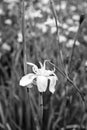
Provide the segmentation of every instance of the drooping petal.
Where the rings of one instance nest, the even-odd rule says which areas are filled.
[[[32,73],[31,73],[29,74],[28,74],[22,77],[19,84],[22,86],[26,86],[32,83],[33,81],[36,77],[36,75]]]
[[[48,80],[48,78],[44,76],[37,76],[37,82],[36,80],[37,84],[38,90],[40,92],[45,92],[47,88]]]
[[[57,79],[58,80],[57,76],[49,76],[50,82],[49,87],[49,91],[52,93],[56,92],[55,91],[55,87]]]

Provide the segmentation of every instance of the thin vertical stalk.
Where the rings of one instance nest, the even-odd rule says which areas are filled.
[[[40,125],[39,124],[38,117],[35,111],[34,106],[36,106],[34,100],[33,101],[33,97],[32,93],[28,93],[28,99],[31,99],[29,101],[31,109],[31,112],[34,118],[33,118],[35,125],[36,130],[40,130]]]
[[[22,0],[22,11],[21,9],[22,13],[22,30],[23,44],[23,61],[24,73],[26,76],[27,72],[27,63],[26,65],[27,59],[27,52],[26,41],[25,36],[26,32],[25,21],[25,16],[24,18],[25,14],[25,9],[24,0]],[[29,114],[29,130],[31,127],[31,123],[30,122],[31,118],[31,114]],[[30,94],[29,93],[29,88],[27,88],[26,93]],[[31,106],[29,96],[28,94],[28,98],[30,106]],[[31,112],[30,111],[30,113],[31,113]]]
[[[39,106],[40,116],[41,128],[42,130],[43,128],[43,93],[39,93]]]
[[[27,53],[26,44],[25,36],[26,32],[25,25],[25,20],[24,15],[25,17],[25,11],[24,0],[22,0],[22,29],[23,43],[23,50],[24,60],[23,64],[24,62],[24,74],[27,74],[27,63],[26,65],[27,60],[26,51]]]
[[[67,96],[67,92],[68,94],[67,89],[67,85],[66,87],[67,82],[66,80],[65,87],[64,85],[65,91],[64,102],[65,102],[64,107],[64,130],[66,130],[66,124],[67,126],[66,121],[66,108]]]
[[[75,51],[76,42],[78,37],[79,31],[80,33],[80,28],[84,22],[85,18],[86,17],[82,14],[80,17],[78,30],[77,30],[74,40],[73,46],[71,51],[71,55],[69,61],[68,70],[68,74],[72,73],[71,72],[71,67],[74,54],[74,49]]]
[[[63,58],[62,51],[60,45],[59,35],[59,31],[58,18],[57,13],[55,9],[54,1],[52,0],[50,0],[51,9],[54,17],[57,31],[56,32],[58,44],[58,49],[61,65],[62,63],[63,71],[64,71]]]
[[[68,67],[68,73],[67,71],[68,74],[71,73],[71,66],[73,58],[75,48],[76,44],[76,42],[80,28],[80,24],[77,31],[77,32],[75,36],[73,45],[70,57]]]

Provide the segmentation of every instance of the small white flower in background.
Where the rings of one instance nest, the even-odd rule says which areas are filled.
[[[38,68],[35,64],[28,62],[27,64],[31,66],[32,66],[33,73],[30,73],[22,77],[20,81],[20,85],[23,86],[28,86],[30,89],[32,85],[29,85],[33,83],[34,79],[36,79],[36,84],[39,92],[45,92],[47,89],[48,84],[48,80],[50,80],[49,86],[49,90],[52,94],[53,93],[55,92],[55,88],[56,82],[58,79],[55,73],[54,74],[55,70],[56,69],[52,70],[46,70],[46,61],[48,60],[45,60],[43,65],[40,61],[39,64],[40,62],[40,68]]]
[[[66,1],[61,1],[61,5],[60,5],[62,10],[65,10],[67,6],[67,5]]]
[[[12,20],[10,19],[6,19],[5,22],[5,24],[10,25],[12,24]]]
[[[11,49],[10,45],[6,44],[8,43],[3,43],[2,45],[2,49],[8,51],[12,50]]]

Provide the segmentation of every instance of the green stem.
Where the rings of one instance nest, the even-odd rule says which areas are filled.
[[[23,47],[24,61],[24,73],[27,74],[27,63],[26,65],[27,58],[26,51],[27,53],[26,49],[27,51],[26,47],[25,34],[26,31],[25,26],[25,20],[24,15],[25,17],[25,11],[24,0],[22,2],[22,29],[23,43]]]
[[[61,66],[62,64],[63,71],[64,69],[63,59],[62,50],[60,46],[59,34],[59,30],[58,17],[57,13],[55,9],[55,7],[54,0],[50,0],[50,3],[52,11],[55,21],[57,31],[56,32],[58,44],[58,50]]]
[[[36,104],[35,104],[33,95],[32,94],[30,90],[28,93],[28,97],[31,110],[32,116],[33,114],[33,119],[35,124],[36,130],[40,130],[40,127],[38,117],[36,111],[35,113],[35,108]]]
[[[41,128],[42,130],[43,124],[43,93],[39,93],[39,106],[40,116]]]
[[[77,32],[74,39],[73,47],[72,48],[70,57],[68,67],[68,72],[66,73],[70,74],[71,72],[71,67],[73,59],[74,52],[76,44],[77,39],[79,32],[80,28],[80,24],[77,31]]]
[[[71,72],[71,67],[73,59],[74,53],[75,48],[77,39],[78,39],[78,35],[80,31],[80,29],[82,25],[84,22],[85,16],[83,15],[80,16],[79,26],[75,36],[73,46],[71,51],[71,55],[69,60],[68,69],[68,74],[72,73]]]

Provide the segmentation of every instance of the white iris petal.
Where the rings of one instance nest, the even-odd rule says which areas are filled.
[[[32,73],[31,73],[29,74],[28,74],[22,77],[19,84],[22,86],[26,86],[32,83],[33,81],[36,77],[36,75]]]
[[[48,78],[44,76],[38,76],[37,79],[37,83],[38,91],[41,92],[45,92],[47,88]]]
[[[38,68],[35,64],[28,62],[27,64],[33,67],[32,68],[32,69],[34,73],[31,73],[26,75],[21,78],[20,83],[21,86],[26,86],[30,88],[33,86],[31,85],[34,81],[35,78],[36,80],[36,84],[39,92],[45,92],[47,88],[48,82],[48,78],[50,81],[49,90],[52,94],[53,93],[55,92],[55,88],[56,82],[58,79],[55,73],[54,74],[55,70],[55,67],[54,70],[46,70],[46,62],[49,60],[45,60],[43,65],[40,61],[39,64],[40,62],[40,68]]]
[[[56,80],[58,80],[56,76],[49,76],[50,81],[49,90],[51,93],[54,93],[55,91]]]

